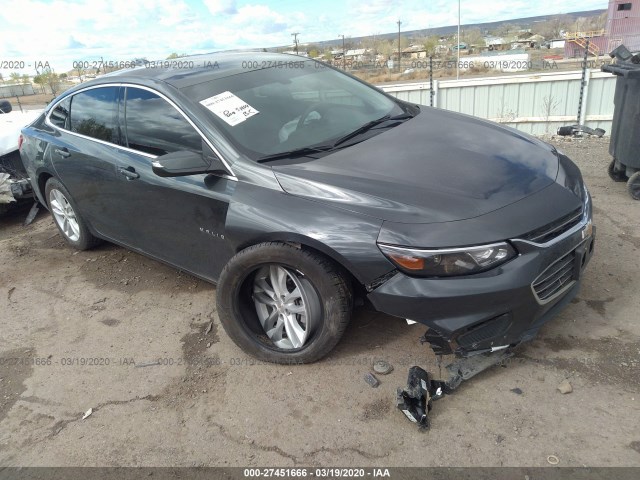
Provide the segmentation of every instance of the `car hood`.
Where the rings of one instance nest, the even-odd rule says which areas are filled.
[[[293,164],[274,165],[273,170],[283,189],[289,194],[331,204],[355,212],[394,222],[421,223],[453,221],[476,217],[498,209],[538,192],[553,183],[558,173],[558,156],[552,146],[515,130],[473,117],[422,106],[421,114],[366,140],[318,159],[303,159]]]

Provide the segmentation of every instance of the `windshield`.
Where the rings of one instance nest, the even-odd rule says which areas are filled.
[[[254,159],[308,147],[329,144],[357,130],[363,126],[387,116],[401,115],[403,111],[399,105],[375,89],[321,64],[313,61],[296,62],[300,68],[283,68],[275,67],[247,72],[187,87],[182,92],[205,107],[220,130],[244,153]]]

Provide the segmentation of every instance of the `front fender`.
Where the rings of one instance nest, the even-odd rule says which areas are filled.
[[[225,230],[228,242],[236,252],[254,244],[269,241],[282,241],[300,243],[320,251],[344,267],[362,284],[367,284],[396,268],[382,254],[375,243],[382,224],[381,220],[359,215],[309,200],[298,198],[283,192],[241,183],[235,192],[227,214]]]

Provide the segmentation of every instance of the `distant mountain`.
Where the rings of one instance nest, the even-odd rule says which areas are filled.
[[[478,28],[484,33],[498,28],[509,23],[522,29],[533,29],[536,23],[545,22],[559,16],[561,16],[557,14],[523,18],[511,19],[493,22],[468,24],[461,24],[461,29]],[[441,36],[454,35],[457,31],[457,24],[448,26],[426,29],[407,31],[401,31],[401,36],[409,38],[422,37],[436,35]],[[596,17],[607,11],[606,9],[599,9],[586,11],[572,12],[560,15],[568,18],[574,21],[581,17]],[[304,44],[312,44],[321,47],[342,47],[342,38],[339,39],[307,42]],[[397,38],[397,31],[388,33],[375,35],[376,39],[393,39]],[[372,36],[349,37],[348,40],[352,45],[356,45]],[[275,48],[291,48],[291,44]]]

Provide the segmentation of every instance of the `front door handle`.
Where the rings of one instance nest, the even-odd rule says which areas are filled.
[[[130,167],[118,167],[118,173],[119,173],[129,180],[133,180],[139,178],[140,175],[137,173],[133,167],[129,166]]]
[[[71,154],[67,148],[65,147],[61,147],[63,148],[57,148],[53,151],[62,157],[65,158],[69,157]]]

